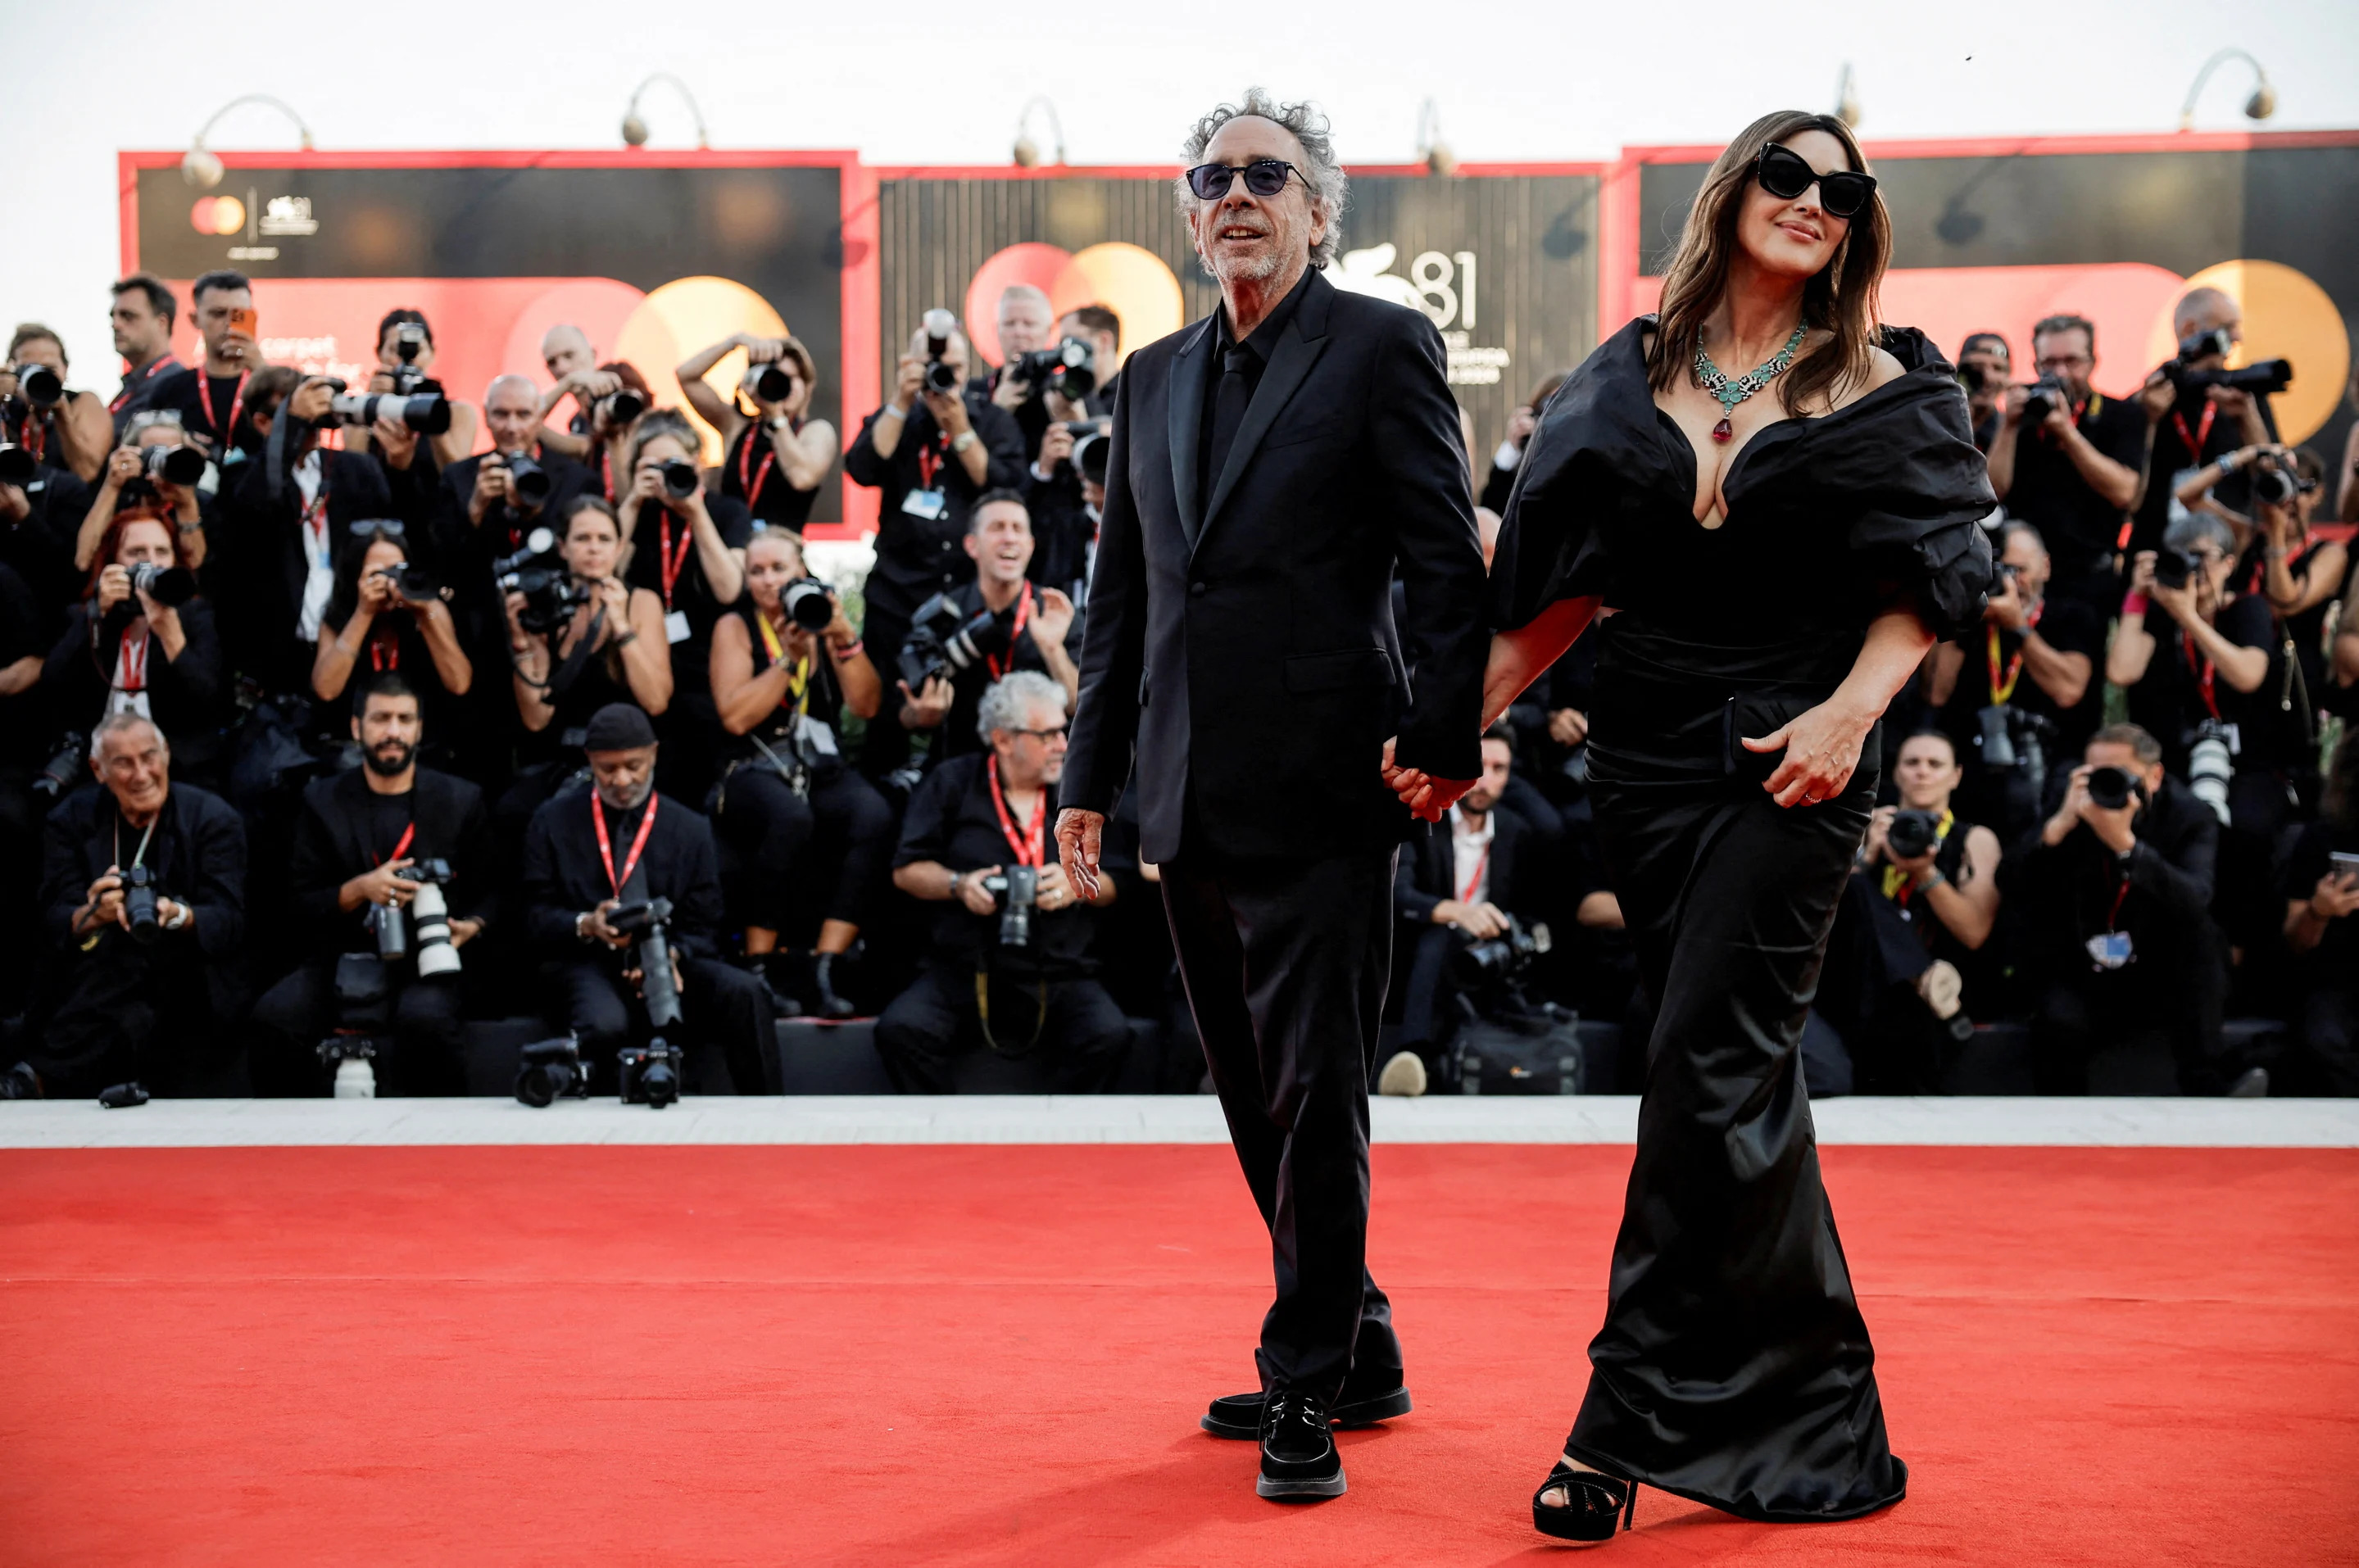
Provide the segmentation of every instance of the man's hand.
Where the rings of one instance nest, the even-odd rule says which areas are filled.
[[[372,436],[387,465],[399,471],[408,469],[416,452],[419,438],[404,420],[381,416],[372,425]]]
[[[1084,401],[1069,397],[1053,386],[1044,389],[1043,401],[1053,420],[1060,423],[1068,424],[1091,417]]]
[[[109,924],[128,926],[124,912],[123,881],[119,866],[111,865],[87,890],[84,905],[74,925],[78,931],[86,932]]]
[[[316,424],[331,410],[335,394],[332,384],[323,377],[312,377],[303,382],[288,398],[282,412],[305,424]]]
[[[905,355],[898,361],[896,384],[891,404],[906,412],[913,408],[923,395],[926,362],[913,355]]]
[[[1551,711],[1549,716],[1549,734],[1558,745],[1570,747],[1585,742],[1590,725],[1584,713],[1571,707]]]
[[[1051,862],[1040,869],[1036,893],[1037,906],[1045,913],[1070,907],[1078,902],[1079,897],[1074,882],[1068,878],[1060,862]]]
[[[1431,918],[1433,924],[1458,927],[1477,940],[1490,940],[1504,934],[1508,928],[1508,915],[1489,901],[1464,903],[1455,900],[1441,900],[1435,905]]]
[[[400,857],[347,881],[342,891],[356,903],[363,902],[380,906],[403,907],[416,896],[418,884],[400,878],[397,872],[414,864],[413,858]]]
[[[513,503],[515,493],[505,460],[496,453],[490,453],[479,462],[469,503],[470,522],[479,527],[493,507]]]
[[[2060,400],[2051,397],[2048,404],[2048,411],[2041,420],[2041,428],[2047,438],[2053,442],[2060,442],[2076,429],[2071,409]]]
[[[1060,462],[1070,461],[1075,444],[1069,425],[1062,421],[1049,423],[1045,431],[1037,464],[1040,472],[1053,474]]]
[[[109,454],[103,480],[103,488],[116,489],[143,473],[145,460],[143,453],[136,447],[124,446],[116,449]]]
[[[0,521],[13,526],[25,521],[30,514],[29,500],[21,487],[12,483],[0,483]]]
[[[2206,396],[2220,413],[2239,419],[2251,411],[2253,405],[2251,394],[2240,389],[2214,384],[2206,388]]]
[[[2084,763],[2075,768],[2070,777],[2067,794],[2054,816],[2050,818],[2042,834],[2043,842],[2052,846],[2060,842],[2077,825],[2085,824],[2108,847],[2118,854],[2126,852],[2136,842],[2131,822],[2143,802],[2136,792],[2123,807],[2110,809],[2096,805],[2088,790],[2088,779],[2093,766]]]
[[[1100,894],[1100,860],[1104,816],[1101,813],[1075,807],[1061,809],[1054,829],[1061,870],[1085,899],[1094,903]]]
[[[992,401],[995,406],[1010,412],[1016,410],[1030,397],[1031,384],[1010,374],[1004,374],[999,377],[993,392]]]
[[[615,931],[607,922],[607,915],[621,903],[621,900],[611,898],[601,902],[584,917],[583,927],[586,935],[612,948],[618,950],[629,946],[632,939],[628,934]]]
[[[1996,579],[1987,600],[1985,618],[1990,623],[2006,631],[2020,633],[2026,630],[2027,622],[2027,606],[2020,593],[2017,579],[2013,572],[2002,570],[1995,574]]]
[[[2164,371],[2158,369],[2148,376],[2137,396],[2137,400],[2149,424],[2158,423],[2170,413],[2177,402],[2178,387]]]
[[[940,726],[947,716],[954,698],[954,687],[947,678],[937,676],[927,678],[920,692],[913,693],[906,680],[897,683],[904,699],[901,718],[905,728],[930,729]]]
[[[454,948],[462,946],[480,933],[484,923],[479,919],[453,917],[449,922],[451,944]]]
[[[2005,427],[2012,429],[2018,427],[2028,398],[2028,388],[2017,384],[2008,387],[2002,401],[2000,410],[2002,421]]]
[[[1038,589],[1036,609],[1030,620],[1029,630],[1036,643],[1045,650],[1051,645],[1062,648],[1076,615],[1076,608],[1067,593],[1053,588]]]
[[[972,427],[969,414],[962,395],[957,392],[941,393],[928,391],[923,395],[925,404],[940,427],[953,439]]]
[[[952,886],[953,894],[970,913],[982,916],[991,915],[997,911],[997,895],[984,884],[987,879],[1001,873],[1002,867],[991,866],[956,874]]]
[[[2317,881],[2310,901],[2310,912],[2321,921],[2345,917],[2359,912],[2359,873],[2331,871]]]

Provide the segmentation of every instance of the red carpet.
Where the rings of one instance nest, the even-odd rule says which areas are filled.
[[[1286,1509],[1252,1497],[1253,1450],[1195,1431],[1203,1400],[1244,1385],[1267,1274],[1263,1240],[1225,1149],[1073,1147],[266,1149],[1,1153],[0,1562],[82,1564],[589,1563],[1507,1564],[1563,1552],[1530,1532],[1526,1501],[1571,1419],[1597,1320],[1626,1149],[1392,1145],[1377,1151],[1375,1267],[1396,1297],[1419,1413],[1344,1441],[1352,1492],[1331,1505]],[[1881,1362],[1893,1441],[1914,1472],[1911,1497],[1877,1519],[1836,1527],[1756,1526],[1650,1492],[1615,1562],[2292,1564],[2359,1562],[2359,1152],[1834,1149],[1823,1158]]]

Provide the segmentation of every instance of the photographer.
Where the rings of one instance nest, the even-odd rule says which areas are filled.
[[[1964,766],[1961,793],[1968,817],[1993,826],[2008,843],[2029,832],[2102,719],[2103,692],[2094,672],[2106,649],[2104,620],[2082,600],[2049,596],[2050,557],[2037,529],[2012,519],[2000,527],[1996,581],[1987,601],[1981,637],[1937,645],[1931,656],[1926,696]]]
[[[1895,772],[1900,805],[1876,807],[1854,871],[1840,902],[1815,1007],[1841,1036],[1854,1065],[1859,1093],[1937,1094],[1956,1028],[1995,1014],[1996,970],[1987,947],[1999,910],[2000,839],[1990,828],[1961,818],[1952,803],[1962,776],[1957,748],[1945,733],[1923,730],[1903,741]]]
[[[810,416],[816,384],[816,364],[807,347],[791,337],[766,340],[740,331],[684,361],[674,373],[692,409],[722,435],[724,455],[721,469],[721,494],[744,503],[756,524],[799,533],[807,522],[821,487],[838,457],[838,438],[832,423]],[[724,400],[703,378],[723,357],[742,348],[748,361],[735,393]]]
[[[79,748],[57,760],[71,772],[42,781],[60,741],[47,714],[47,694],[39,687],[46,657],[54,641],[54,622],[16,569],[0,562],[0,950],[15,953],[32,952],[40,867],[40,821],[58,793],[71,786],[84,762]],[[0,965],[0,1018],[19,1013],[31,977],[28,964]]]
[[[1103,307],[1092,305],[1070,312],[1059,321],[1060,341],[1073,340],[1087,347],[1095,386],[1085,397],[1070,401],[1054,386],[1043,390],[1045,403],[1051,415],[1027,473],[1023,494],[1034,527],[1037,547],[1030,573],[1035,583],[1069,589],[1077,600],[1084,596],[1102,492],[1114,387],[1119,376],[1107,373],[1119,361],[1120,319]],[[1094,451],[1083,452],[1082,443],[1094,442]]]
[[[633,430],[626,472],[631,476],[629,491],[618,507],[628,553],[624,576],[632,586],[658,593],[673,674],[673,695],[658,727],[666,746],[665,783],[688,798],[701,801],[717,773],[719,729],[709,677],[712,629],[744,593],[743,553],[753,527],[743,502],[707,495],[698,465],[701,440],[683,415],[668,408],[645,414]]]
[[[265,368],[256,336],[258,323],[249,279],[242,273],[222,268],[203,274],[192,285],[191,301],[204,351],[202,365],[171,372],[154,382],[145,406],[178,411],[184,430],[219,463],[226,479],[234,466],[260,454],[265,435],[252,421],[255,395],[250,379]]]
[[[1956,358],[1958,378],[1968,395],[1970,427],[1976,432],[1978,444],[1985,448],[1999,427],[1995,421],[2006,405],[2011,380],[2011,350],[2004,336],[1994,332],[1976,332],[1967,336]]]
[[[288,900],[296,923],[310,939],[310,957],[263,995],[251,1016],[258,1033],[252,1073],[257,1093],[327,1093],[335,1074],[316,1048],[340,1022],[339,971],[375,969],[389,1009],[385,1033],[375,1039],[377,1092],[404,1096],[464,1093],[460,976],[425,957],[428,923],[408,916],[427,872],[448,871],[440,887],[451,949],[463,949],[489,922],[495,860],[491,826],[481,794],[471,783],[418,765],[425,728],[419,696],[398,674],[368,676],[350,724],[364,765],[314,780],[305,789],[288,876]],[[414,956],[382,957],[376,911],[405,912],[404,934]]]
[[[108,406],[117,445],[123,441],[131,416],[144,408],[161,377],[182,368],[171,351],[171,337],[177,316],[177,300],[166,285],[151,275],[141,271],[111,285],[112,304],[110,318],[114,350],[125,362],[119,391]]]
[[[22,447],[0,443],[0,562],[17,570],[43,607],[68,602],[79,593],[85,569],[74,566],[76,534],[92,503],[95,490],[67,470],[36,460]]]
[[[68,361],[62,342],[52,330],[36,323],[23,323],[12,333],[5,368],[0,370],[0,413],[4,413],[7,438],[27,449],[38,460],[48,460],[69,470],[86,482],[95,479],[112,445],[112,424],[106,409],[93,392],[67,389]]]
[[[372,676],[406,671],[411,699],[438,728],[456,716],[455,699],[464,697],[473,686],[473,667],[438,579],[408,560],[404,531],[397,524],[360,524],[345,543],[330,601],[321,617],[310,687],[322,704],[337,704],[358,675],[366,692]]]
[[[1046,293],[1028,284],[1015,284],[1003,290],[995,310],[1001,364],[967,383],[968,398],[983,397],[1012,416],[1021,435],[1025,463],[1040,463],[1042,443],[1050,423],[1077,420],[1109,412],[1111,406],[1089,406],[1087,396],[1069,396],[1061,387],[1027,376],[1022,362],[1026,356],[1060,346],[1067,334]],[[1093,393],[1103,373],[1096,370],[1093,354],[1090,362],[1089,391]]]
[[[945,311],[929,312],[939,335],[921,326],[913,335],[887,404],[868,417],[843,459],[846,478],[881,492],[875,561],[866,580],[864,637],[880,649],[897,651],[908,635],[912,614],[927,599],[972,579],[974,563],[960,547],[973,501],[987,491],[1019,487],[1026,461],[1023,438],[1011,415],[963,385],[968,360],[967,342]],[[896,725],[870,726],[862,767],[874,777],[893,771],[907,759],[907,734]]]
[[[2038,528],[2056,562],[2049,597],[2084,601],[2100,616],[2111,613],[2118,586],[2115,558],[2124,515],[2138,503],[2150,424],[2138,402],[2107,398],[2089,384],[2096,364],[2093,324],[2082,316],[2046,317],[2032,330],[2038,383],[2006,387],[1995,428],[1977,438],[1985,449],[1992,489],[2009,514]]]
[[[2161,744],[2136,725],[2114,725],[2093,736],[2061,804],[2005,878],[2006,897],[2026,910],[2026,964],[2039,998],[2033,1028],[2040,1094],[2219,1094],[2228,1087],[2221,1029],[2225,979],[2217,933],[2209,917],[2219,825],[2214,816],[2164,773]]]
[[[2183,475],[2234,449],[2272,445],[2278,439],[2267,393],[2217,382],[2230,353],[2243,340],[2240,306],[2224,291],[2207,287],[2190,290],[2174,307],[2174,330],[2180,343],[2180,354],[2150,374],[2141,397],[2153,427],[2147,481],[2130,537],[2132,550],[2154,548],[2173,518],[2172,503]],[[2232,480],[2219,498],[2234,511],[2249,510],[2244,481]]]
[[[2330,684],[2325,654],[2328,611],[2345,589],[2351,557],[2345,543],[2320,538],[2311,523],[2323,492],[2323,464],[2313,451],[2278,447],[2241,449],[2183,478],[2177,497],[2189,509],[2211,507],[2247,541],[2230,581],[2240,595],[2264,598],[2295,658],[2299,687],[2285,694],[2290,706],[2306,712],[2319,706]],[[2249,519],[2229,511],[2211,497],[2223,480],[2237,473],[2246,475],[2256,515]]]
[[[70,610],[64,632],[49,654],[41,678],[57,725],[87,733],[106,715],[129,712],[153,720],[171,744],[183,777],[215,781],[222,758],[221,711],[226,684],[212,610],[201,596],[174,527],[151,513],[120,511],[102,539],[84,599]]]
[[[625,362],[600,363],[586,334],[578,327],[561,324],[548,330],[539,350],[553,384],[540,399],[538,440],[545,449],[582,462],[598,474],[603,497],[611,503],[615,498],[614,476],[615,445],[627,438],[629,427],[655,401],[650,388],[636,367]],[[569,396],[577,408],[561,432],[547,423]]]
[[[2287,859],[2279,886],[2286,902],[2282,926],[2287,945],[2299,960],[2304,989],[2298,1014],[2301,1045],[2318,1079],[2316,1092],[2337,1097],[2359,1096],[2359,729],[2347,731],[2333,754],[2321,818],[2306,826]]]
[[[876,1025],[875,1043],[897,1085],[905,1093],[951,1093],[951,1060],[980,1044],[1006,1056],[1038,1055],[1054,1092],[1100,1092],[1118,1071],[1128,1042],[1128,1025],[1086,959],[1095,930],[1094,910],[1114,903],[1117,879],[1104,875],[1095,899],[1084,905],[1047,844],[1066,752],[1066,693],[1038,672],[1017,672],[995,683],[984,696],[978,722],[990,749],[939,766],[917,789],[910,801],[892,877],[897,888],[939,905],[928,959],[917,980],[885,1010]]]
[[[73,557],[76,569],[87,572],[119,508],[131,508],[168,518],[179,538],[190,569],[202,569],[208,554],[207,517],[199,486],[202,454],[186,441],[176,415],[167,410],[144,410],[130,416],[128,440],[108,456],[97,491],[75,536]],[[186,458],[150,459],[154,449],[188,451]],[[158,461],[172,465],[160,472],[150,466]],[[169,477],[175,468],[182,473],[182,482]]]
[[[436,553],[460,592],[456,607],[476,631],[497,621],[491,581],[493,562],[518,551],[534,527],[563,518],[572,499],[595,488],[594,475],[571,458],[547,449],[540,439],[540,404],[533,384],[526,376],[503,374],[491,381],[484,393],[484,416],[492,442],[491,451],[463,458],[440,471]]]
[[[1070,597],[1054,588],[1036,589],[1027,573],[1034,548],[1027,511],[1014,492],[992,492],[981,496],[970,514],[965,552],[975,563],[977,579],[940,596],[941,606],[915,627],[900,652],[900,723],[905,730],[931,732],[927,766],[979,750],[984,742],[975,725],[984,690],[1013,670],[1037,670],[1049,676],[1065,690],[1069,706],[1078,694],[1080,673],[1067,647],[1078,630],[1079,613]],[[973,630],[978,619],[991,617],[987,633]]]
[[[616,703],[592,715],[583,738],[594,787],[557,796],[535,813],[525,838],[523,884],[527,937],[546,960],[545,976],[556,999],[550,1021],[573,1032],[595,1080],[612,1083],[616,1052],[669,1028],[668,1043],[689,1047],[687,1079],[712,1093],[725,1082],[741,1094],[773,1092],[774,1014],[762,984],[717,958],[723,909],[713,840],[704,817],[654,790],[658,749],[653,725],[638,708]],[[669,902],[665,932],[673,974],[648,976],[637,967],[649,900]],[[682,1022],[677,1027],[653,1022],[648,1004],[676,997]]]
[[[799,541],[784,529],[756,532],[746,549],[747,592],[714,629],[710,685],[728,742],[726,771],[714,795],[717,830],[748,862],[760,902],[745,924],[745,958],[778,991],[799,989],[773,968],[781,930],[816,908],[819,915],[809,972],[812,1008],[824,1017],[847,1017],[854,1011],[835,989],[836,966],[852,948],[885,881],[893,845],[893,815],[882,796],[844,762],[836,719],[844,709],[872,721],[881,707],[881,682],[833,592],[809,578]],[[836,874],[824,892],[818,884],[830,864]]]
[[[26,1058],[0,1078],[0,1098],[81,1097],[128,1080],[159,1095],[207,1098],[245,1094],[244,1060],[225,1025],[240,1003],[235,961],[244,933],[245,832],[236,811],[210,793],[170,779],[170,746],[151,719],[121,711],[100,720],[91,741],[91,769],[102,787],[75,793],[50,813],[45,827],[42,903],[49,952],[37,967]]]
[[[377,368],[364,387],[371,394],[398,393],[404,395],[443,393],[443,387],[427,374],[436,355],[431,328],[421,311],[399,307],[386,313],[378,325]],[[477,411],[472,406],[446,396],[451,415],[448,428],[427,438],[425,468],[430,471],[445,470],[473,451],[478,426]],[[365,452],[372,449],[373,436],[369,429],[356,427],[348,435],[348,449]]]
[[[1564,373],[1554,373],[1541,380],[1527,402],[1512,412],[1507,434],[1495,452],[1479,494],[1478,504],[1495,514],[1504,515],[1525,447],[1538,424],[1539,414],[1566,378]]]

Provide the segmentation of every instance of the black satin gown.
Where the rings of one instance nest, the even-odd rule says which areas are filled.
[[[1798,1044],[1839,896],[1872,810],[1880,746],[1872,733],[1845,794],[1818,806],[1780,808],[1761,786],[1778,759],[1740,748],[1827,698],[1854,665],[1872,616],[1904,593],[1944,638],[1977,622],[1992,571],[1980,522],[1995,505],[1953,373],[1919,333],[1887,329],[1882,341],[1908,373],[1829,416],[1775,422],[1752,436],[1723,481],[1726,521],[1711,530],[1693,520],[1697,460],[1684,433],[1654,406],[1642,355],[1646,318],[1603,344],[1553,398],[1529,447],[1504,524],[1493,576],[1495,624],[1520,627],[1559,599],[1603,596],[1589,772],[1601,848],[1658,1012],[1647,1052],[1636,1152],[1614,1255],[1607,1320],[1589,1347],[1593,1371],[1568,1451],[1594,1467],[1759,1520],[1834,1520],[1898,1501],[1908,1472],[1888,1447],[1868,1339],[1821,1177]]]

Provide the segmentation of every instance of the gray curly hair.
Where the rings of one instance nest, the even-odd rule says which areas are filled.
[[[1206,149],[1222,126],[1233,119],[1251,116],[1268,120],[1289,132],[1303,149],[1306,167],[1299,169],[1328,220],[1324,237],[1311,248],[1310,265],[1323,268],[1337,255],[1342,233],[1342,218],[1349,200],[1349,179],[1334,151],[1330,123],[1325,114],[1310,103],[1279,103],[1260,86],[1248,87],[1240,104],[1222,103],[1197,120],[1182,145],[1183,170],[1175,179],[1175,193],[1183,222],[1198,201],[1188,183],[1184,170],[1203,162]]]
[[[977,731],[980,738],[988,745],[995,730],[1017,730],[1035,727],[1027,722],[1034,712],[1053,709],[1060,719],[1067,714],[1066,690],[1060,683],[1040,672],[1018,670],[998,680],[986,689],[978,707]]]

